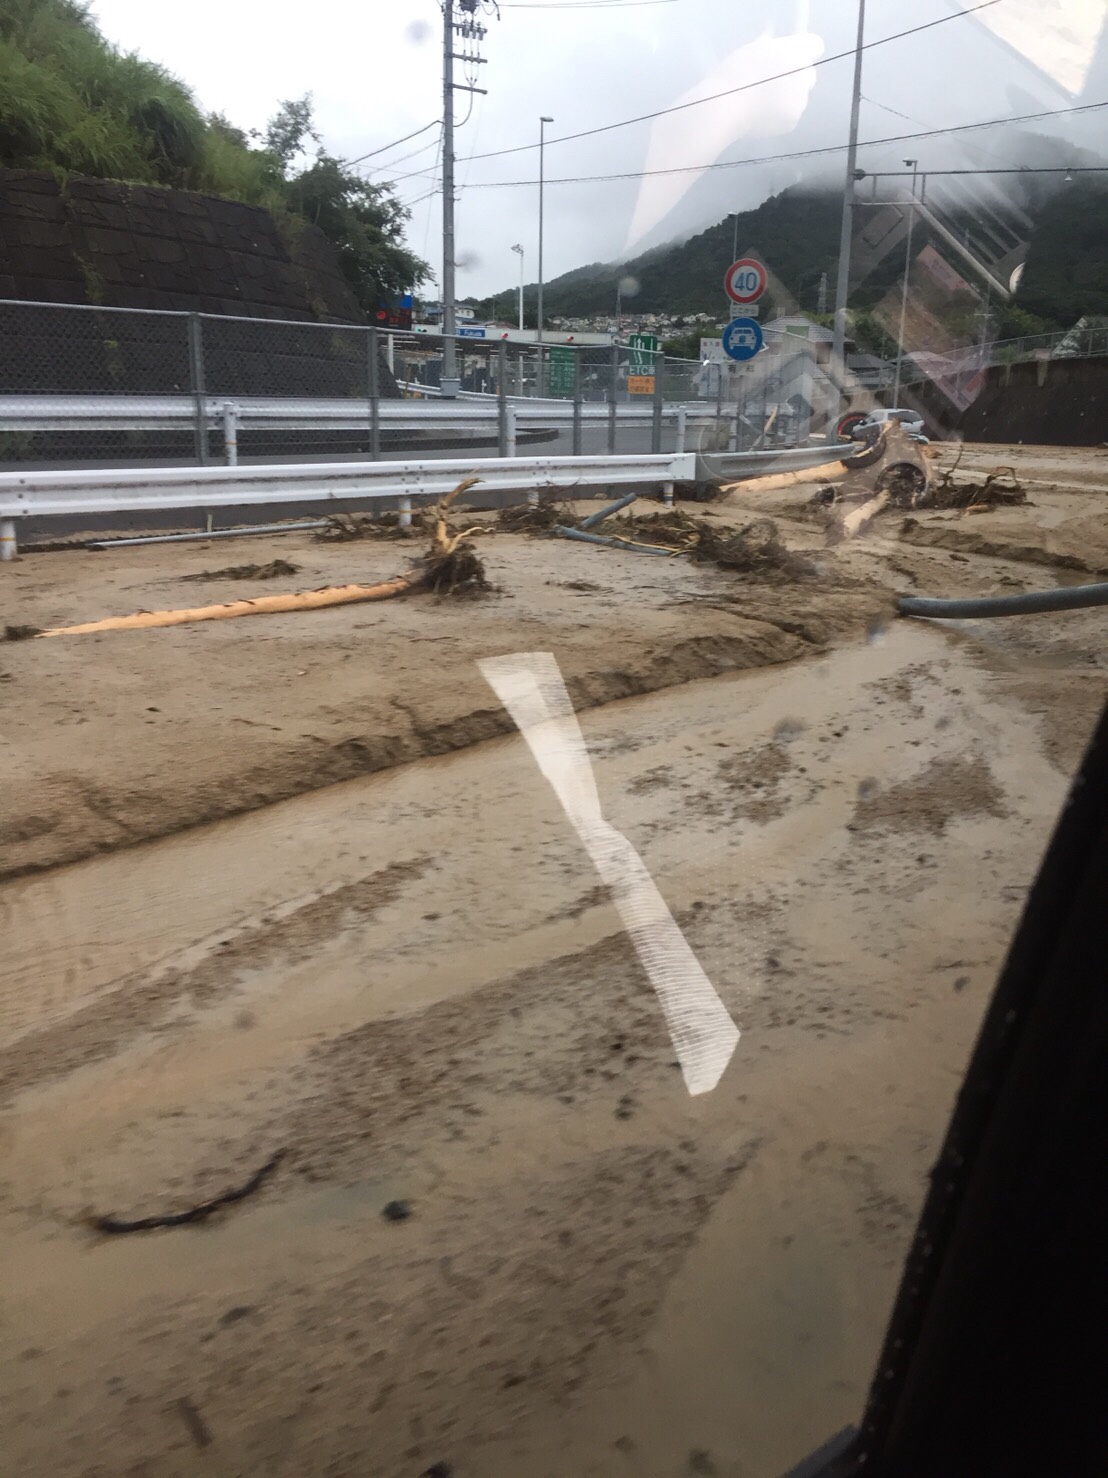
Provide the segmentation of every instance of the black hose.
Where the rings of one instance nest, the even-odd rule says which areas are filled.
[[[902,596],[897,599],[897,613],[908,616],[954,619],[983,618],[1070,610],[1108,605],[1108,582],[1006,596],[966,599],[948,599]]]

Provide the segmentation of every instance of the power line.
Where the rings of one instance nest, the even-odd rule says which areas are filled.
[[[856,48],[852,47],[847,50],[705,97],[620,121],[549,140],[547,146],[592,136],[671,114],[807,72],[817,67],[855,56]],[[862,49],[867,51],[945,24],[998,4],[1002,0],[984,0],[970,8],[865,44]],[[468,156],[470,161],[523,152],[537,148],[537,144],[532,143]]]
[[[435,120],[405,136],[396,140],[389,144],[342,162],[348,165],[359,163],[378,154],[388,151],[416,137],[434,127],[439,126],[441,120]]]
[[[415,150],[388,162],[372,166],[369,172],[374,173],[390,170],[400,163],[406,162],[433,149],[437,149],[441,141],[441,128],[439,138],[419,147]]]
[[[734,161],[723,161],[672,168],[575,177],[545,178],[545,184],[607,182],[686,173],[702,173],[710,170],[734,168],[818,157],[842,152],[848,147],[846,143]],[[1005,126],[1056,117],[1087,113],[1108,107],[1108,100],[1097,103],[979,122],[875,139],[859,143],[858,148],[876,147],[1000,126]],[[535,186],[539,181],[531,179],[483,182],[468,185],[469,189]]]

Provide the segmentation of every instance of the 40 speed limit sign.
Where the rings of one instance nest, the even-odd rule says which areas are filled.
[[[766,267],[757,259],[749,257],[737,260],[728,270],[725,277],[725,292],[734,303],[749,304],[758,300],[765,291],[767,283]]]

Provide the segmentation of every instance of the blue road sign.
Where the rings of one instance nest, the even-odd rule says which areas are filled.
[[[733,360],[742,362],[750,360],[762,349],[764,341],[762,331],[757,321],[748,317],[740,317],[731,320],[723,330],[722,341],[724,352]]]

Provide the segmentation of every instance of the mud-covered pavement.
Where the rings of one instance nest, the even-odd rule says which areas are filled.
[[[899,518],[828,557],[793,496],[773,506],[790,545],[816,551],[824,570],[812,583],[759,585],[687,564],[515,539],[490,542],[485,556],[504,593],[486,603],[421,602],[0,649],[6,727],[0,1003],[0,1351],[7,1373],[0,1446],[20,1474],[356,1474],[557,1475],[777,1474],[858,1413],[934,1151],[993,979],[1105,686],[1104,613],[943,627],[887,620],[890,588],[941,594],[1053,584],[1073,567],[1012,557],[1019,546],[1106,566],[1103,490],[1036,488],[1031,508],[919,519],[948,542],[901,539]],[[607,818],[633,841],[744,1036],[718,1090],[687,1096],[656,1000],[575,834],[473,665],[479,655],[553,650],[579,707]],[[16,621],[171,603],[176,577],[224,562],[212,549],[26,558]],[[81,1218],[176,1211],[244,1181],[279,1148],[288,1154],[264,1189],[201,1226],[97,1238]],[[325,578],[395,570],[395,546],[321,546],[284,538],[249,557],[290,559]],[[1008,546],[1003,556],[951,544],[954,535]],[[394,1223],[381,1210],[400,1199],[412,1215]]]

